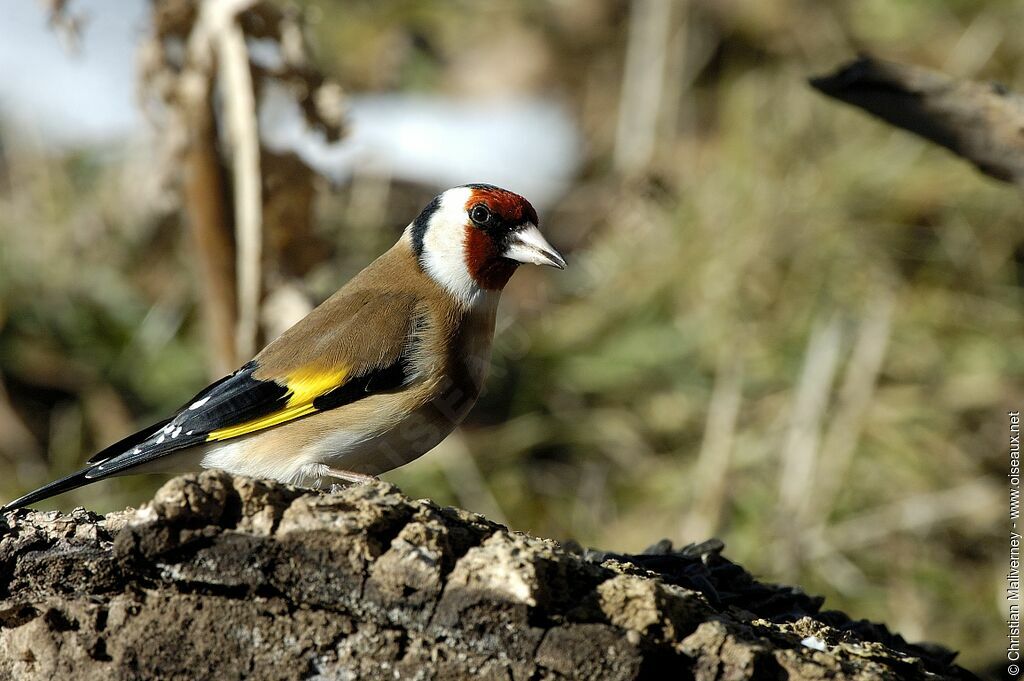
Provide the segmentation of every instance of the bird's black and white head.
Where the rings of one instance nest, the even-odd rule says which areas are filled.
[[[514,193],[491,185],[473,184],[450,189],[435,198],[406,230],[413,251],[424,271],[451,293],[467,304],[472,304],[488,291],[500,291],[520,264],[547,265],[564,269],[566,262],[545,239],[539,230],[537,213],[526,199]]]

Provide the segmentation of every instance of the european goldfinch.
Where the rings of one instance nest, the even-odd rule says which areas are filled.
[[[315,488],[325,479],[362,481],[412,461],[438,444],[466,415],[479,395],[489,361],[499,294],[521,262],[565,268],[565,261],[542,236],[534,208],[525,198],[492,185],[474,184],[450,189],[433,199],[406,229],[396,244],[237,371],[204,389],[171,417],[138,432],[94,455],[83,469],[7,504],[2,510],[15,509],[107,477],[138,472],[182,472],[204,467]]]

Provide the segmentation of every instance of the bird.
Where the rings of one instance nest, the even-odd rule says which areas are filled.
[[[435,197],[407,227],[394,245],[236,371],[206,387],[172,415],[117,442],[92,456],[85,467],[2,506],[2,512],[20,508],[105,478],[134,473],[178,473],[210,468],[317,489],[326,480],[358,484],[412,461],[436,446],[462,421],[479,396],[489,363],[498,303],[503,289],[520,264],[536,264],[565,269],[566,262],[541,234],[537,212],[523,196],[489,184],[469,184],[449,189]]]

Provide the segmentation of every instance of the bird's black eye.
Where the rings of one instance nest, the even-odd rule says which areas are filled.
[[[477,204],[472,207],[469,214],[472,221],[478,225],[483,226],[489,222],[492,216],[490,211],[484,204]]]

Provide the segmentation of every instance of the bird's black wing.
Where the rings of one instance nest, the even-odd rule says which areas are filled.
[[[189,447],[236,438],[319,412],[339,408],[372,394],[398,389],[410,380],[407,363],[418,335],[414,299],[383,293],[364,293],[353,300],[348,297],[337,299],[347,307],[322,330],[316,326],[305,337],[308,342],[275,342],[239,370],[204,389],[171,418],[143,429],[94,455],[85,469],[48,485],[2,507],[7,511],[112,475],[116,475]],[[300,325],[323,324],[316,311],[287,333],[301,331]],[[371,322],[384,318],[391,324],[382,332],[381,324]]]

